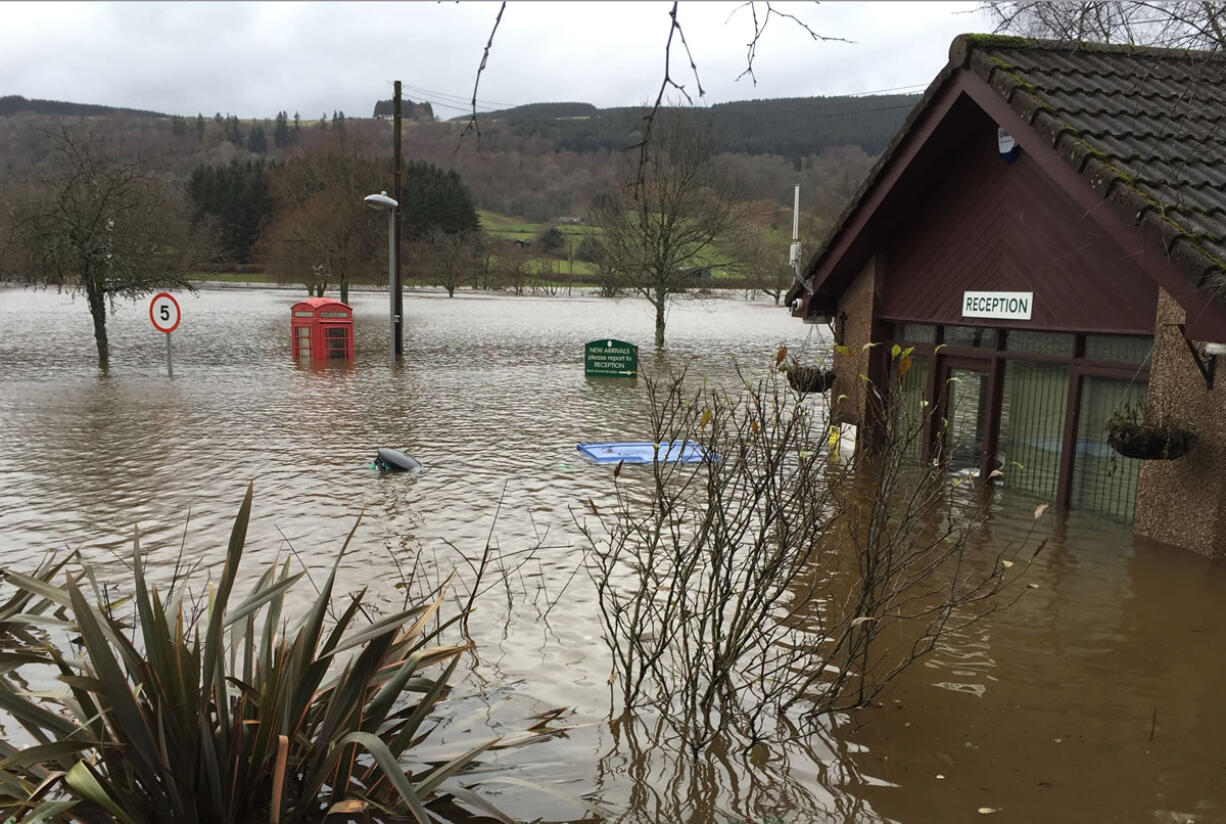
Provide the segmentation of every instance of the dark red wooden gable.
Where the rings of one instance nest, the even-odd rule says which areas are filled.
[[[963,149],[945,165],[945,178],[910,201],[907,219],[896,221],[897,232],[885,243],[883,290],[878,310],[884,319],[1042,329],[1153,334],[1158,289],[1155,281],[1132,260],[1143,241],[1138,232],[1135,238],[1138,249],[1123,249],[1029,157],[1024,147],[1016,162],[1007,165],[998,154],[995,123],[980,111]],[[1034,312],[1029,322],[962,318],[961,308],[964,291],[1033,291]]]

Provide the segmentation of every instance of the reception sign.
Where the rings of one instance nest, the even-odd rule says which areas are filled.
[[[966,291],[964,295],[962,305],[962,317],[970,317],[1021,320],[1030,320],[1033,306],[1033,292],[976,292]]]
[[[637,346],[624,341],[607,339],[588,342],[585,346],[585,376],[594,377],[637,377]]]

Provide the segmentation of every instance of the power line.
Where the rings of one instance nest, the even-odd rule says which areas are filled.
[[[417,95],[425,102],[451,109],[467,112],[472,112],[472,98],[402,83],[404,89]],[[921,90],[927,87],[928,82],[895,87],[857,92],[821,95],[823,97],[842,97],[857,98],[895,92],[906,92],[910,90]],[[510,103],[487,100],[477,100],[478,113],[489,113],[501,109],[518,108],[533,104]],[[908,106],[895,106],[864,111],[883,111],[898,108],[907,108]],[[826,116],[839,116],[843,114],[856,114],[861,112],[848,112],[846,113],[831,113]]]
[[[857,97],[868,96],[893,92],[904,92],[908,90],[918,90],[926,88],[929,84],[927,83],[918,83],[909,85],[885,89],[875,90],[839,95],[829,95],[827,96]]]

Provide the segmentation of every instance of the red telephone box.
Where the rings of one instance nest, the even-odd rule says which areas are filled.
[[[354,356],[354,344],[352,308],[344,303],[328,298],[310,298],[292,306],[292,353],[295,361],[343,359],[352,360]]]

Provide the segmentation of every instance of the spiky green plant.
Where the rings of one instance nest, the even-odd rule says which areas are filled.
[[[389,615],[369,619],[363,606],[364,590],[339,601],[336,619],[328,618],[340,552],[327,579],[303,617],[290,627],[283,619],[284,600],[301,577],[286,565],[268,567],[243,599],[232,598],[253,501],[250,485],[233,527],[221,577],[197,616],[180,580],[162,592],[148,584],[138,539],[132,553],[133,590],[130,600],[110,601],[101,591],[89,565],[57,587],[46,573],[28,576],[4,569],[5,578],[22,594],[16,604],[54,604],[69,617],[70,632],[54,634],[38,648],[0,654],[0,710],[22,726],[34,743],[20,749],[0,742],[0,820],[195,824],[199,822],[314,822],[334,813],[405,816],[424,824],[437,814],[426,805],[449,794],[505,819],[454,778],[499,739],[488,740],[445,763],[404,765],[431,730],[425,719],[445,693],[465,647],[439,644],[440,634],[461,617],[436,618],[443,599],[437,588],[420,602]],[[56,694],[28,690],[25,679],[57,678],[68,690]]]

